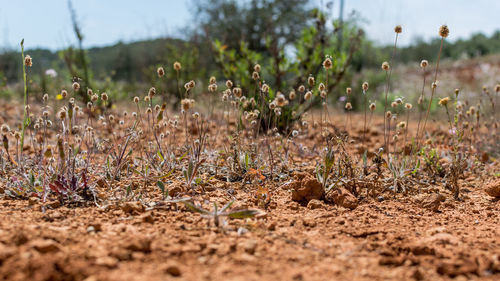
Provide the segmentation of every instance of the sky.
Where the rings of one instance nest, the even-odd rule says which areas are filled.
[[[379,44],[391,44],[394,39],[393,27],[399,24],[403,26],[403,32],[398,39],[401,46],[408,45],[417,37],[428,39],[436,37],[439,25],[446,24],[450,27],[450,40],[467,37],[476,32],[482,32],[490,36],[495,30],[500,30],[500,22],[498,18],[500,11],[500,0],[345,0],[344,9],[345,18],[355,9],[364,20],[362,25],[368,36]],[[127,42],[169,36],[182,38],[186,26],[193,20],[191,0],[73,0],[73,5],[76,11],[85,37],[84,47],[103,46],[113,44],[119,41]],[[72,31],[71,20],[68,10],[67,0],[0,0],[0,48],[17,48],[21,39],[25,38],[25,48],[43,47],[55,50],[64,48],[76,41]],[[333,0],[332,14],[338,16],[340,0]],[[313,0],[320,6],[331,0]]]

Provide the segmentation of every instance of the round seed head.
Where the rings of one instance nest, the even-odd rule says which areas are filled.
[[[439,100],[439,105],[444,106],[446,106],[448,103],[450,99],[449,97],[446,97]]]
[[[157,70],[157,73],[159,77],[163,77],[165,75],[165,71],[163,67],[159,67]]]
[[[402,33],[402,26],[401,25],[397,25],[394,29],[395,33]]]
[[[363,92],[364,90],[365,92],[369,89],[369,85],[368,82],[364,82],[362,85]]]
[[[390,68],[390,66],[388,62],[383,62],[381,66],[382,69],[386,71],[388,71]]]
[[[420,64],[421,67],[424,68],[428,66],[428,61],[426,60],[422,60]]]
[[[332,68],[332,61],[328,56],[323,62],[323,67],[327,70]]]
[[[449,33],[449,29],[447,25],[442,25],[439,29],[439,37],[440,35],[443,39],[444,38],[448,37]]]
[[[32,59],[30,55],[26,55],[24,59],[24,64],[29,67],[33,66],[32,65]]]
[[[173,67],[176,71],[180,71],[181,69],[181,63],[176,61],[175,63],[174,61]]]
[[[304,99],[307,100],[308,100],[312,97],[312,93],[313,92],[309,91],[304,95]]]

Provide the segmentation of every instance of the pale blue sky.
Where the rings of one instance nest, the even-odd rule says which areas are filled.
[[[369,37],[382,44],[390,44],[394,38],[393,27],[398,24],[402,24],[404,31],[400,38],[401,45],[405,45],[418,36],[428,39],[436,36],[438,28],[441,24],[448,24],[451,30],[450,40],[467,37],[472,33],[480,31],[489,35],[496,30],[500,30],[500,0],[345,0],[345,16],[355,9],[368,21],[362,24]],[[80,20],[85,38],[85,47],[108,45],[120,41],[131,41],[166,36],[183,37],[183,28],[193,20],[193,15],[189,12],[191,0],[72,0]],[[27,48],[44,47],[55,49],[63,48],[75,42],[66,0],[0,0],[0,48],[17,48],[21,38],[25,38]],[[333,14],[338,16],[339,0],[334,0]],[[320,5],[329,0],[314,0]]]

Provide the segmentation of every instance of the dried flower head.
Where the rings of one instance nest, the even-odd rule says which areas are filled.
[[[412,104],[410,103],[406,103],[405,106],[405,108],[409,110],[412,109]]]
[[[362,85],[363,92],[364,90],[365,92],[369,89],[369,85],[368,82],[364,82]]]
[[[318,87],[318,90],[321,91],[325,90],[325,85],[322,83],[320,83]]]
[[[348,101],[345,105],[345,109],[347,110],[351,110],[352,108],[352,104],[349,102]]]
[[[30,55],[26,55],[24,59],[24,62],[25,66],[32,67],[32,59]]]
[[[177,72],[181,70],[181,63],[176,61],[177,62],[174,62],[173,66],[174,70],[178,71]]]
[[[327,92],[323,90],[323,91],[320,92],[320,97],[324,99],[327,97]]]
[[[61,93],[61,95],[63,99],[67,97],[68,94],[66,90],[62,90]]]
[[[269,86],[267,84],[263,84],[261,88],[261,91],[265,93],[267,93],[269,90]]]
[[[108,99],[108,97],[107,92],[106,94],[105,92],[101,94],[101,98],[105,103]]]
[[[277,106],[275,101],[274,101],[269,104],[269,108],[272,110],[274,110],[276,107]]]
[[[406,128],[406,122],[404,121],[402,121],[398,123],[397,126],[398,127],[403,129]]]
[[[432,82],[431,87],[433,89],[437,88],[437,86],[438,82],[436,81],[434,82]]]
[[[260,64],[256,64],[254,67],[254,71],[256,72],[260,72],[261,71],[261,67]]]
[[[87,94],[89,97],[93,95],[93,90],[89,88],[87,90]]]
[[[0,129],[3,135],[4,134],[8,134],[10,131],[10,127],[6,124],[2,124],[1,128]]]
[[[439,36],[443,37],[444,38],[448,37],[449,33],[449,29],[447,25],[442,25],[439,29]]]
[[[211,76],[209,80],[209,84],[216,84],[216,77],[215,76]]]
[[[349,95],[352,93],[352,88],[348,87],[346,89],[346,94]]]
[[[439,105],[443,106],[447,106],[448,103],[450,99],[449,97],[445,97],[445,98],[440,99],[438,103],[439,103]]]
[[[385,113],[386,119],[390,119],[392,116],[392,112],[388,111]]]
[[[210,84],[208,87],[209,92],[216,92],[217,90],[217,84],[213,83],[214,84]]]
[[[304,95],[304,99],[307,100],[308,100],[312,97],[312,93],[313,92],[309,91]]]
[[[422,60],[420,64],[421,67],[424,68],[428,66],[428,61],[426,60]]]
[[[315,81],[314,77],[310,76],[308,78],[308,83],[310,87],[313,87],[315,83]]]
[[[232,90],[234,96],[240,98],[242,95],[242,89],[238,87],[233,88],[233,92]]]
[[[260,77],[259,73],[255,71],[252,73],[252,79],[254,80],[258,80]]]
[[[151,87],[148,92],[148,96],[151,98],[153,98],[156,94],[156,89],[153,87]]]
[[[402,26],[401,25],[397,25],[394,29],[395,33],[402,33]]]
[[[76,91],[78,91],[80,88],[80,84],[77,82],[75,82],[72,84],[72,88]]]
[[[157,70],[157,73],[159,77],[163,77],[165,75],[165,71],[163,67],[159,67]]]
[[[290,100],[294,100],[296,98],[296,94],[294,90],[292,90],[291,92],[290,90],[289,97]]]
[[[58,113],[57,115],[59,119],[64,120],[66,118],[67,114],[66,109],[64,108],[62,108]]]
[[[327,70],[332,68],[332,61],[328,56],[323,62],[323,67]]]
[[[376,104],[375,103],[371,103],[369,106],[369,108],[372,112],[373,111],[376,109]]]
[[[305,86],[304,85],[300,85],[298,88],[298,91],[302,93],[303,92],[305,91]]]
[[[138,104],[139,100],[139,98],[140,97],[136,96],[133,98],[133,102],[136,104]]]
[[[496,84],[494,90],[495,88],[495,92],[497,93],[500,92],[500,84]]]
[[[226,87],[228,88],[232,88],[233,86],[233,82],[231,80],[227,80],[226,83]]]
[[[48,93],[44,94],[42,100],[43,98],[43,102],[47,102],[48,100],[48,94],[46,94]]]
[[[388,71],[390,68],[390,66],[388,62],[384,61],[381,66],[382,69],[386,71]]]

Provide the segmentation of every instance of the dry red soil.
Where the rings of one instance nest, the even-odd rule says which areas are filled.
[[[60,206],[55,200],[43,208],[39,200],[11,200],[0,194],[0,279],[5,280],[371,280],[500,280],[500,200],[486,194],[484,188],[498,186],[500,182],[484,172],[485,176],[468,173],[459,182],[462,189],[462,199],[457,202],[441,182],[412,194],[382,192],[374,196],[359,195],[354,206],[347,208],[324,201],[315,200],[301,204],[293,201],[289,187],[294,175],[313,172],[314,166],[310,163],[302,169],[297,168],[287,180],[269,184],[272,196],[269,206],[259,218],[240,220],[227,220],[221,227],[215,227],[212,221],[185,210],[184,206],[161,205],[159,200],[147,200],[125,202],[121,200],[110,201],[106,204],[82,206]],[[254,197],[256,186],[239,182],[229,183],[213,177],[205,186],[206,192],[195,195],[207,208],[214,201],[221,205],[235,199],[235,207],[259,208]],[[489,162],[486,166],[491,171],[499,171],[498,162]],[[157,193],[157,189],[152,183],[144,192]],[[102,186],[110,192],[117,187]]]

